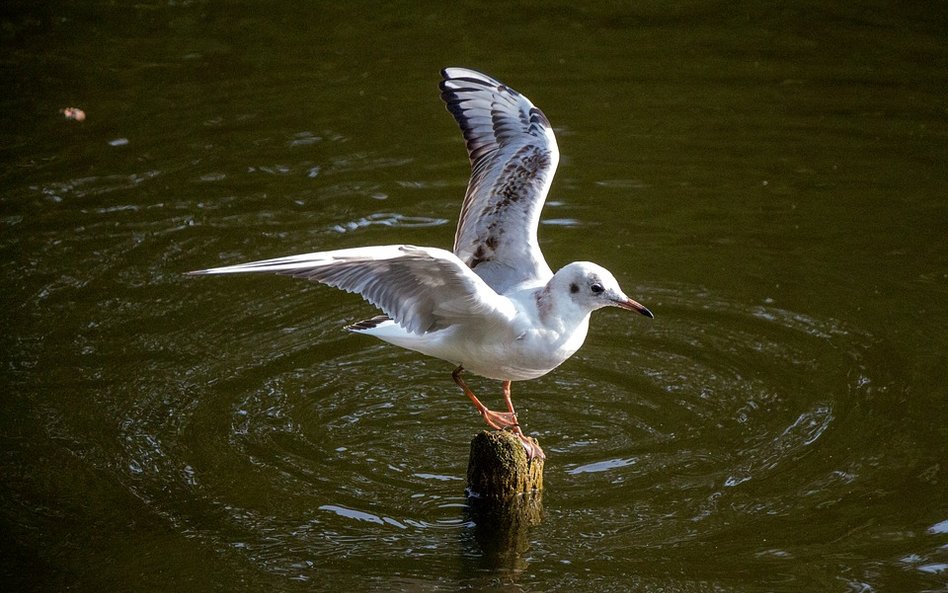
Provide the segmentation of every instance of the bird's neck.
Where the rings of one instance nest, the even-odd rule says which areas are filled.
[[[572,300],[557,298],[557,293],[551,289],[550,282],[545,286],[535,290],[534,297],[536,301],[539,322],[548,329],[560,333],[571,333],[581,327],[588,327],[590,312],[575,305]]]

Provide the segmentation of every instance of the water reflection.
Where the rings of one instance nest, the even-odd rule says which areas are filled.
[[[467,570],[469,574],[486,569],[492,574],[504,574],[515,583],[518,574],[528,568],[531,529],[540,524],[543,518],[542,490],[530,493],[518,495],[508,500],[498,500],[474,497],[469,498],[465,515],[472,528],[461,533],[462,556],[475,570]]]

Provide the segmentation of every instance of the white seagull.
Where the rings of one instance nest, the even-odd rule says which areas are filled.
[[[304,254],[196,271],[189,274],[222,274],[252,272],[272,272],[316,281],[359,295],[385,313],[346,328],[457,365],[452,376],[490,427],[510,430],[521,440],[530,459],[546,457],[536,441],[522,433],[511,398],[511,382],[542,377],[578,351],[586,337],[591,312],[610,305],[654,317],[646,307],[626,296],[609,270],[590,262],[573,262],[553,273],[544,258],[537,240],[538,220],[560,156],[549,120],[526,97],[494,79],[471,69],[447,68],[442,71],[441,97],[463,133],[473,170],[462,206],[452,253],[442,249],[401,244],[364,247]],[[482,404],[460,376],[463,370],[502,382],[507,412],[494,412]]]

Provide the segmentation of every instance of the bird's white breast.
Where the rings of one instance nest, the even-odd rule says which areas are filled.
[[[551,371],[575,353],[584,342],[588,328],[588,315],[580,324],[569,331],[524,323],[500,324],[464,324],[421,335],[413,334],[390,322],[373,329],[359,332],[374,336],[387,342],[462,366],[469,372],[492,379],[517,381],[537,378]]]

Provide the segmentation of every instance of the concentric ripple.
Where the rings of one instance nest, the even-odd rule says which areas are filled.
[[[831,319],[817,319],[767,303],[747,306],[694,288],[638,289],[654,307],[657,318],[648,325],[599,321],[608,337],[591,337],[572,372],[559,374],[556,405],[547,406],[533,425],[558,426],[544,435],[558,459],[563,460],[562,489],[568,491],[570,512],[562,520],[597,525],[588,542],[578,542],[572,553],[584,558],[600,547],[627,548],[631,539],[642,547],[712,541],[724,547],[736,531],[762,529],[772,518],[801,514],[801,505],[816,512],[834,504],[860,479],[867,462],[851,450],[855,428],[849,420],[852,409],[889,382],[872,359],[876,341]],[[769,539],[776,554],[783,534],[776,533]],[[546,551],[559,558],[563,550]]]
[[[34,399],[31,409],[48,439],[88,465],[111,489],[123,492],[174,533],[262,572],[304,581],[318,579],[331,564],[347,574],[388,575],[385,558],[478,558],[463,492],[468,442],[483,424],[450,379],[451,365],[343,332],[340,327],[374,312],[356,297],[278,277],[186,278],[180,274],[218,248],[197,234],[179,206],[168,202],[149,209],[108,208],[86,203],[84,234],[26,218],[17,224],[35,225],[26,275],[13,288],[23,296],[16,320],[30,329],[18,341],[21,383],[51,397]],[[820,526],[846,498],[877,492],[881,461],[872,440],[886,428],[881,395],[894,388],[884,363],[886,352],[872,336],[833,320],[808,316],[771,302],[750,303],[688,286],[642,287],[634,290],[658,315],[650,321],[607,310],[594,316],[588,341],[578,355],[544,378],[514,385],[514,398],[527,431],[538,435],[550,457],[546,471],[545,520],[532,530],[531,559],[578,567],[605,561],[602,550],[639,557],[642,578],[663,561],[652,550],[680,549],[679,559],[711,547],[725,554],[733,542],[760,536],[760,545],[734,549],[734,564],[747,559],[748,548],[775,562],[801,552],[775,518]],[[369,235],[392,223],[423,231],[442,222],[413,215],[372,218],[352,230]],[[46,277],[40,272],[68,252],[89,253],[77,272]],[[472,386],[489,406],[501,406],[498,383],[471,377]],[[116,230],[114,223],[132,212],[147,218],[134,234]],[[53,189],[63,200],[96,199],[64,185]],[[835,533],[813,533],[819,541],[834,541]],[[128,178],[136,189],[153,178]],[[33,323],[38,311],[56,313]],[[319,235],[338,235],[325,225]],[[245,249],[240,240],[225,249]],[[297,235],[279,240],[303,243]]]
[[[210,342],[241,349],[232,356],[208,357],[177,384],[178,398],[140,401],[121,424],[126,444],[123,481],[184,531],[245,556],[270,571],[312,579],[323,562],[386,554],[411,557],[456,551],[468,524],[463,495],[467,441],[481,426],[449,379],[450,366],[338,331],[338,322],[356,318],[365,311],[356,299],[327,300],[328,290],[287,291],[282,284],[280,294],[254,295],[267,303],[227,312],[229,326],[252,326],[235,335],[209,325],[187,347],[196,356]],[[776,515],[798,512],[801,498],[815,509],[831,504],[860,477],[860,463],[835,451],[834,432],[846,430],[847,410],[885,379],[871,375],[865,356],[873,341],[831,320],[816,319],[765,303],[747,308],[705,292],[680,288],[640,290],[659,313],[655,322],[630,323],[618,313],[601,314],[583,352],[543,380],[516,384],[514,393],[528,430],[537,432],[551,456],[547,471],[547,520],[537,528],[587,532],[589,537],[568,541],[543,536],[531,554],[574,560],[594,556],[607,539],[614,549],[628,544],[630,530],[644,546],[721,538]],[[498,401],[496,384],[473,379],[486,400]],[[289,325],[317,310],[322,320]]]

